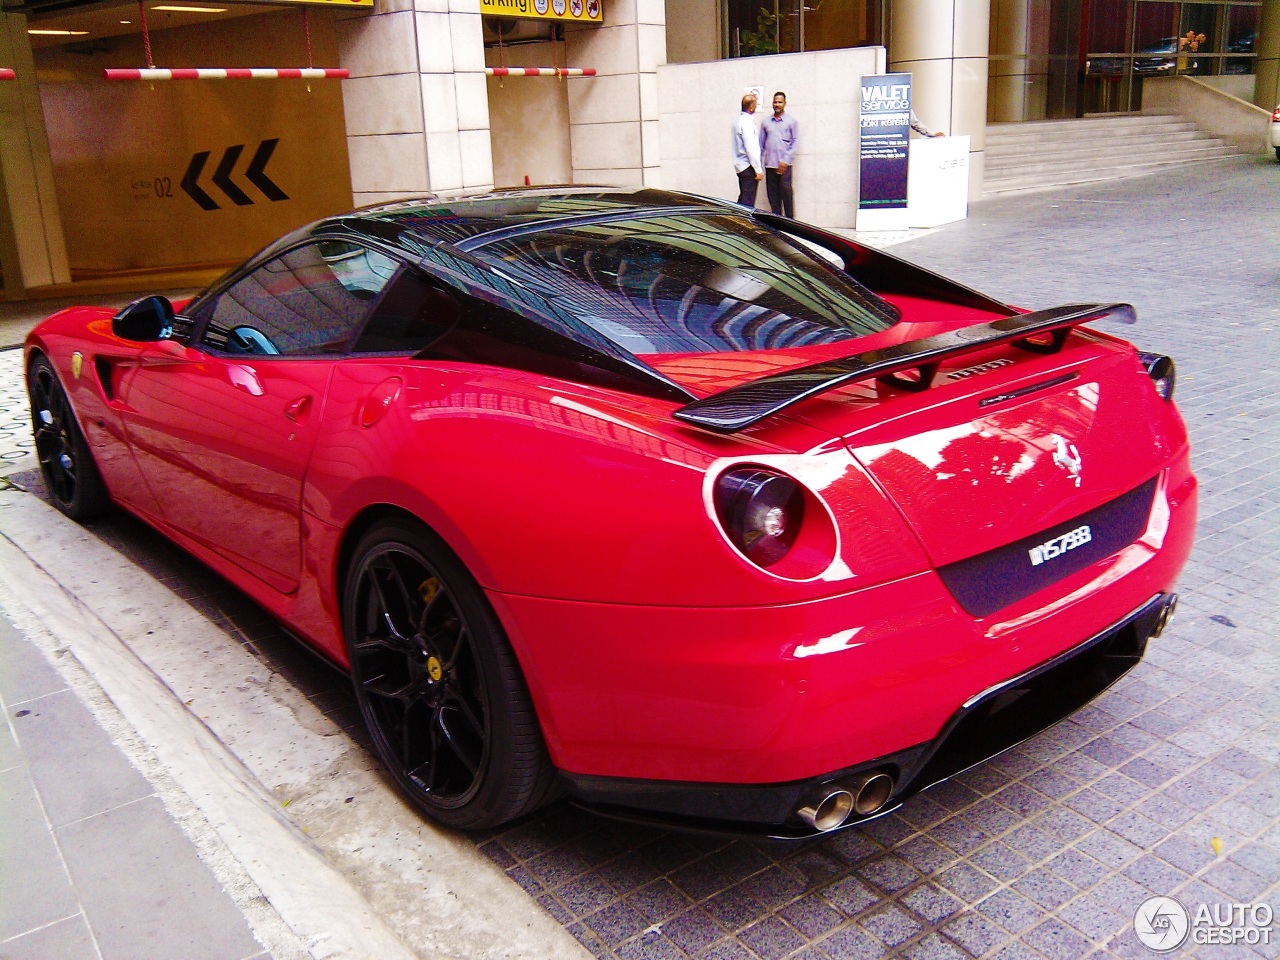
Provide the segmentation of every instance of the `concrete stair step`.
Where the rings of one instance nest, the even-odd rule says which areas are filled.
[[[986,132],[986,140],[988,148],[993,144],[1002,146],[1028,143],[1094,141],[1118,137],[1161,136],[1179,131],[1192,131],[1196,129],[1194,123],[1178,118],[1136,118],[1128,123],[1099,123],[1088,119],[1068,122],[1034,123],[1011,125],[1026,128],[1014,131],[1001,130],[1000,125],[988,126]]]
[[[1229,150],[1222,142],[1215,139],[1200,139],[1176,144],[1157,143],[1110,153],[1097,153],[1085,156],[1063,153],[1011,158],[990,158],[986,160],[985,176],[989,179],[994,177],[1053,172],[1078,168],[1089,169],[1131,165],[1149,162],[1191,160],[1220,155]]]
[[[1031,171],[1034,167],[1054,170],[1074,167],[1089,168],[1124,166],[1161,161],[1174,162],[1226,154],[1234,155],[1237,151],[1218,140],[1201,140],[1167,149],[1162,145],[1154,145],[1142,150],[1108,155],[1100,154],[1087,157],[1061,157],[1027,158],[1018,163],[999,162],[993,167],[989,163],[987,169],[1017,173]]]
[[[984,195],[993,195],[1143,175],[1175,166],[1236,156],[1239,152],[1200,132],[1195,125],[1179,116],[1138,114],[989,125],[985,143]]]
[[[1130,139],[1148,137],[1152,138],[1188,132],[1195,132],[1199,129],[1190,120],[1169,124],[1120,126],[1112,127],[1104,130],[1092,129],[1083,130],[1031,132],[993,135],[988,128],[986,143],[1000,146],[1015,147],[1031,144],[1078,142],[1103,142],[1118,138]]]
[[[1172,123],[1186,123],[1185,117],[1175,114],[1117,114],[1077,118],[1001,123],[988,124],[988,132],[995,135],[1014,134],[1033,131],[1068,131],[1084,129],[1103,130],[1121,127],[1131,127]]]
[[[1211,162],[1242,155],[1238,152],[1227,150],[1214,155],[1196,159],[1178,159],[1110,167],[1059,172],[1055,175],[1026,175],[984,179],[983,197],[1028,192],[1154,174],[1170,168],[1198,162]]]
[[[1074,182],[1077,175],[1090,176],[1096,174],[1115,175],[1128,175],[1124,172],[1153,165],[1170,166],[1227,158],[1238,154],[1216,151],[1173,158],[1143,158],[1132,161],[1088,166],[1064,165],[1036,167],[988,172],[984,181],[987,185],[1007,179],[1031,178],[1049,183],[1061,182],[1065,183]]]
[[[1198,131],[1180,131],[1155,138],[1145,136],[1108,139],[1105,143],[1093,142],[1022,144],[1016,146],[987,144],[985,149],[988,167],[995,161],[1014,163],[1043,161],[1048,159],[1097,157],[1106,158],[1161,149],[1175,150],[1189,145],[1207,142],[1208,138]]]

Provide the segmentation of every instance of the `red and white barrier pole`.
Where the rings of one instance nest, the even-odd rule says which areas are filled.
[[[596,77],[596,70],[592,68],[559,68],[503,67],[486,67],[486,74],[490,76],[505,77],[511,76],[542,77]]]
[[[104,75],[107,80],[135,80],[220,79],[349,79],[348,69],[332,68],[147,68],[141,69],[105,68]]]
[[[0,68],[0,81],[11,80],[16,80],[16,75],[14,70],[10,68]]]

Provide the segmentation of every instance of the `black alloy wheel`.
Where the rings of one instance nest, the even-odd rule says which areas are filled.
[[[46,357],[38,354],[31,362],[28,372],[28,390],[36,451],[46,489],[57,508],[71,519],[85,521],[101,515],[109,504],[109,496],[56,371]]]
[[[345,587],[344,624],[356,695],[375,748],[409,798],[434,819],[461,830],[493,827],[531,811],[545,799],[554,775],[519,665],[488,602],[455,554],[426,527],[407,519],[377,524],[363,536],[355,550]]]

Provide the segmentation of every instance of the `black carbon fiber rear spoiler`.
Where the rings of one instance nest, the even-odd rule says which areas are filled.
[[[774,374],[692,402],[673,412],[678,420],[719,432],[733,432],[748,428],[794,404],[848,383],[877,378],[904,389],[921,390],[928,388],[942,359],[1007,343],[1038,352],[1051,353],[1061,349],[1071,328],[1089,321],[1108,319],[1128,324],[1136,322],[1135,308],[1128,304],[1092,305],[1072,304],[1019,315],[848,357]],[[899,376],[910,369],[919,372],[916,380]]]

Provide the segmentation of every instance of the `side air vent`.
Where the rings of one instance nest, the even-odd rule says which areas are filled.
[[[115,399],[115,384],[113,378],[114,366],[109,358],[98,356],[93,359],[96,373],[104,394],[109,401]]]

